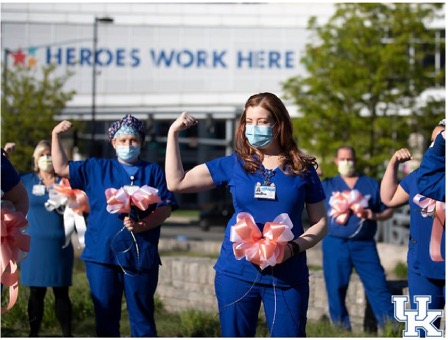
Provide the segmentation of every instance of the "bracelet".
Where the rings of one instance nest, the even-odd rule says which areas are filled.
[[[297,243],[293,241],[289,241],[288,243],[288,247],[292,248],[292,256],[294,256],[298,255],[301,251],[300,247]]]
[[[290,252],[290,257],[293,257],[294,256],[293,251],[293,250],[290,245],[291,244],[287,243],[287,246]]]

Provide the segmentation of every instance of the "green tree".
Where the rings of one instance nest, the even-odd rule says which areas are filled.
[[[76,91],[64,91],[63,87],[73,73],[67,71],[64,76],[54,76],[56,65],[44,66],[40,69],[42,76],[38,75],[38,69],[18,65],[8,70],[4,70],[2,86],[1,115],[1,138],[2,148],[6,142],[16,142],[16,151],[10,155],[11,161],[19,172],[32,170],[32,153],[37,142],[43,139],[51,140],[51,132],[55,124],[54,117],[62,111],[66,104],[74,95]]]
[[[298,145],[318,158],[326,176],[334,175],[336,170],[332,162],[337,148],[342,145],[350,145],[356,148],[359,166],[365,173],[378,178],[382,176],[384,165],[397,148],[406,147],[409,133],[420,132],[428,139],[434,126],[444,115],[445,99],[440,100],[430,96],[423,102],[417,98],[428,88],[444,87],[445,69],[434,71],[434,66],[428,65],[425,58],[437,48],[445,50],[444,36],[438,40],[435,32],[426,25],[437,17],[443,4],[369,3],[347,3],[336,5],[335,13],[326,25],[318,25],[316,17],[310,19],[308,29],[311,34],[311,43],[307,44],[301,60],[307,75],[301,75],[287,80],[283,85],[286,98],[295,101],[302,117],[295,120]]]

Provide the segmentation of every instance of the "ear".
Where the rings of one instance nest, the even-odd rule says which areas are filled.
[[[115,150],[116,148],[116,139],[112,139],[111,142],[112,145]]]

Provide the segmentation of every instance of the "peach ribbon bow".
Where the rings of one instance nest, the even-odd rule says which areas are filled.
[[[287,213],[280,214],[271,222],[266,222],[264,226],[262,234],[255,222],[254,218],[248,213],[242,212],[237,215],[237,223],[231,227],[230,239],[233,243],[233,249],[236,259],[240,260],[243,258],[257,265],[262,269],[268,266],[274,266],[278,263],[282,263],[285,247],[288,241],[292,240],[294,236],[291,230],[293,225]]]
[[[147,209],[150,204],[162,202],[158,194],[158,189],[145,185],[141,187],[133,186],[125,186],[119,189],[112,188],[106,189],[105,193],[107,201],[107,206],[106,208],[109,213],[129,213],[131,209],[131,204],[143,211]]]
[[[83,213],[88,213],[90,210],[87,194],[83,191],[78,189],[72,189],[67,178],[62,178],[59,184],[54,184],[53,188],[49,190],[49,199],[45,205],[46,209],[49,211],[65,206],[64,215],[65,243],[63,247],[67,247],[71,240],[71,236],[76,228],[80,247],[84,247],[84,237],[86,230],[86,225]]]
[[[433,218],[433,222],[430,240],[430,245],[429,250],[431,259],[436,262],[440,262],[445,261],[441,253],[441,246],[443,233],[443,229],[445,224],[445,203],[417,194],[413,199],[413,202],[422,208],[421,213],[423,217],[429,217]]]
[[[346,190],[341,192],[337,191],[333,192],[330,198],[329,203],[331,209],[328,216],[335,218],[337,223],[343,225],[346,223],[352,211],[359,217],[361,217],[363,212],[364,212],[364,208],[368,207],[368,200],[370,199],[370,195],[363,196],[358,190],[355,189],[351,190]]]
[[[30,247],[30,236],[23,233],[21,230],[29,224],[22,212],[14,212],[7,208],[1,207],[1,283],[4,285],[9,287],[9,303],[5,308],[1,307],[1,312],[2,314],[12,308],[17,301],[19,285],[18,263],[25,257]]]

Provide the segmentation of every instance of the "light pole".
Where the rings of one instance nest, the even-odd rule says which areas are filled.
[[[90,155],[93,156],[94,154],[95,131],[96,115],[96,76],[97,54],[98,30],[98,23],[113,23],[114,19],[109,17],[103,17],[101,18],[95,17],[94,22],[93,42],[92,61],[92,108],[91,131]]]

